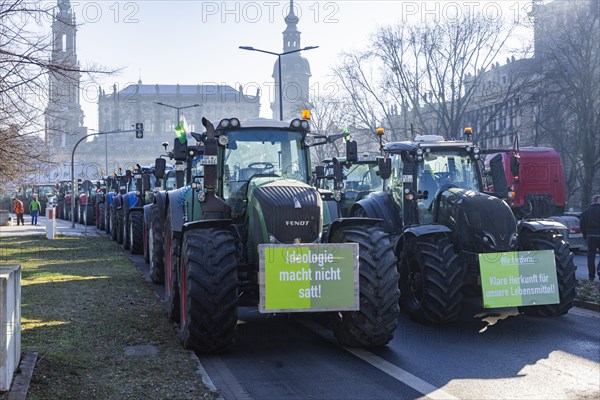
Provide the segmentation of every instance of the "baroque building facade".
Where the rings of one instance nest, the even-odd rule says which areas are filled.
[[[188,132],[203,132],[202,117],[209,119],[216,125],[221,118],[236,117],[242,119],[259,117],[260,97],[258,92],[254,95],[244,94],[241,87],[237,89],[227,85],[143,84],[141,80],[135,84],[131,84],[120,90],[114,84],[111,92],[107,93],[104,89],[99,88],[98,112],[100,132],[108,132],[118,130],[134,130],[136,123],[144,123],[144,132],[142,140],[137,138],[135,132],[116,133],[97,136],[91,141],[82,146],[81,154],[89,162],[96,163],[104,173],[118,172],[119,168],[130,169],[136,164],[145,165],[152,164],[157,156],[164,153],[163,142],[168,142],[172,146],[178,119],[183,120]]]
[[[50,157],[53,161],[59,162],[70,160],[72,150],[75,143],[87,133],[83,123],[84,115],[80,105],[80,82],[81,76],[76,49],[76,20],[69,0],[57,0],[57,10],[53,16],[52,29],[52,40],[51,63],[59,67],[55,70],[50,72],[49,77],[48,102],[45,112],[45,143],[48,149]]]

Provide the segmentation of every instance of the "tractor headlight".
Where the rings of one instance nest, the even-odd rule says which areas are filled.
[[[291,123],[291,127],[296,128],[300,128],[302,123],[303,122],[299,119],[293,119]]]
[[[230,123],[231,127],[239,127],[240,125],[240,121],[236,118],[232,118],[231,120],[230,118]]]
[[[221,128],[225,128],[229,127],[230,123],[230,120],[228,119],[224,119],[220,121],[219,125]]]
[[[416,154],[420,156],[423,154],[423,149],[419,148],[416,150]]]
[[[198,193],[197,197],[199,202],[202,203],[206,201],[206,192],[203,190],[202,190]]]
[[[480,151],[479,147],[474,147],[473,149],[473,153],[475,154],[479,154],[480,152]]]
[[[341,191],[335,191],[334,190],[333,195],[334,200],[338,202],[342,200],[342,195]]]
[[[225,135],[221,135],[218,137],[218,141],[219,145],[224,146],[226,146],[228,143],[228,137]]]
[[[306,130],[310,129],[309,128],[309,122],[306,120],[302,120],[301,123],[301,127]]]

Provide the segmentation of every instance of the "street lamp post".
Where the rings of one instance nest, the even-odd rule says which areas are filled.
[[[196,104],[183,106],[180,107],[167,104],[160,102],[153,102],[158,105],[163,106],[174,109],[177,111],[177,124],[179,124],[180,120],[180,110],[188,108],[197,107],[201,106],[200,104]]]
[[[105,135],[115,133],[121,133],[132,132],[136,130],[113,130],[115,131],[99,132],[88,134],[79,139],[73,148],[72,152],[71,161],[71,182],[72,186],[71,191],[71,228],[75,228],[75,191],[76,187],[75,182],[75,173],[74,160],[75,152],[80,143],[81,143],[89,137],[94,136],[101,135]]]
[[[291,50],[286,52],[278,53],[259,49],[249,46],[239,46],[240,49],[244,50],[261,52],[264,53],[277,56],[278,58],[278,72],[279,86],[278,90],[279,98],[279,112],[280,120],[283,120],[283,106],[282,81],[281,60],[281,56],[298,52],[310,50],[318,48],[320,46],[310,46],[299,49]]]

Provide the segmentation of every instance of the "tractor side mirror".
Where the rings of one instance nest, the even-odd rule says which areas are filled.
[[[519,158],[514,154],[512,154],[510,158],[510,168],[511,172],[514,177],[518,177],[519,176],[520,162]]]
[[[346,158],[347,162],[352,163],[357,161],[358,159],[357,141],[347,141],[346,144]]]
[[[343,176],[342,166],[337,158],[333,158],[332,162],[333,166],[333,173],[335,185],[335,189],[341,189],[344,187]]]
[[[173,152],[173,158],[177,161],[183,161],[187,160],[187,141],[182,144],[177,137],[174,141]]]
[[[317,179],[321,179],[325,177],[325,167],[321,165],[317,166],[315,166],[315,174]]]
[[[377,159],[378,165],[379,175],[382,179],[386,180],[390,178],[392,170],[391,162],[391,158],[378,157]]]
[[[498,193],[503,197],[507,195],[508,191],[508,184],[506,176],[504,169],[504,166],[501,153],[492,157],[489,163],[492,181],[494,188],[494,193]],[[511,169],[512,171],[512,164]]]
[[[157,158],[155,161],[155,167],[154,174],[157,179],[161,179],[163,178],[165,174],[166,164],[166,160],[162,158]]]

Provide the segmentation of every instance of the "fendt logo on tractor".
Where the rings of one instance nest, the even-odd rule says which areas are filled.
[[[311,221],[285,221],[286,225],[289,226],[308,226],[310,222]]]

